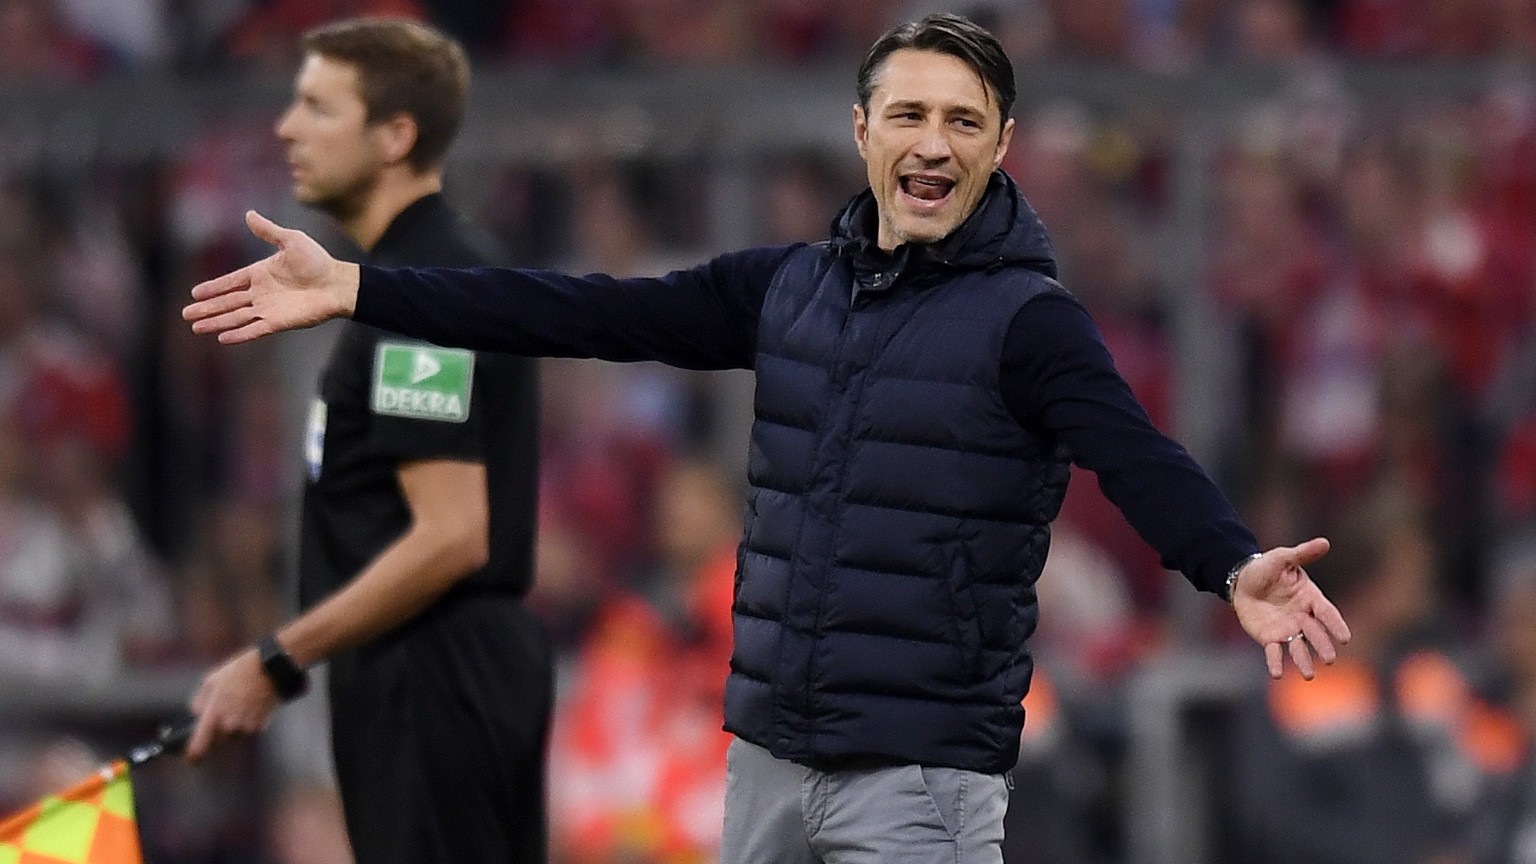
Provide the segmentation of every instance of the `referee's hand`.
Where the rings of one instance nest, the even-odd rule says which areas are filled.
[[[262,670],[257,650],[253,648],[243,651],[206,675],[197,691],[189,702],[189,708],[196,717],[196,725],[185,750],[185,757],[192,762],[198,761],[214,746],[230,738],[255,734],[265,729],[273,712],[281,701],[271,682]]]

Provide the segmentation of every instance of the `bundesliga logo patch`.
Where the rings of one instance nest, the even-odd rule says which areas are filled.
[[[382,415],[460,423],[468,418],[474,362],[474,354],[468,350],[442,348],[428,345],[384,342],[378,345],[374,367],[374,381],[371,400],[373,412]]]

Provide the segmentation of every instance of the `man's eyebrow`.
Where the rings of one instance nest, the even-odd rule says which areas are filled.
[[[890,103],[886,106],[886,111],[904,111],[913,110],[928,111],[931,106],[926,102],[919,100],[898,100]],[[942,112],[949,116],[965,116],[983,118],[987,115],[984,110],[968,105],[961,105],[946,106]]]

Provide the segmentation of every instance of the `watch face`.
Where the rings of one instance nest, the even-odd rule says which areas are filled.
[[[279,696],[286,700],[302,694],[307,688],[307,673],[294,662],[273,636],[262,640],[259,649],[263,670],[271,681]]]

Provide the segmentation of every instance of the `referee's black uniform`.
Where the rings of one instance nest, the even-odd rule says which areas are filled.
[[[333,750],[348,830],[359,864],[474,864],[478,862],[543,862],[546,857],[544,761],[552,696],[552,657],[547,635],[521,601],[531,585],[536,498],[537,396],[536,360],[441,349],[348,321],[322,376],[306,439],[307,483],[301,519],[300,604],[309,608],[355,576],[408,528],[411,515],[397,483],[397,467],[404,462],[445,458],[485,463],[489,498],[490,556],[486,568],[468,576],[417,617],[367,645],[335,655],[329,663]],[[494,241],[433,194],[414,203],[397,216],[365,260],[377,265],[469,267],[505,263]]]

